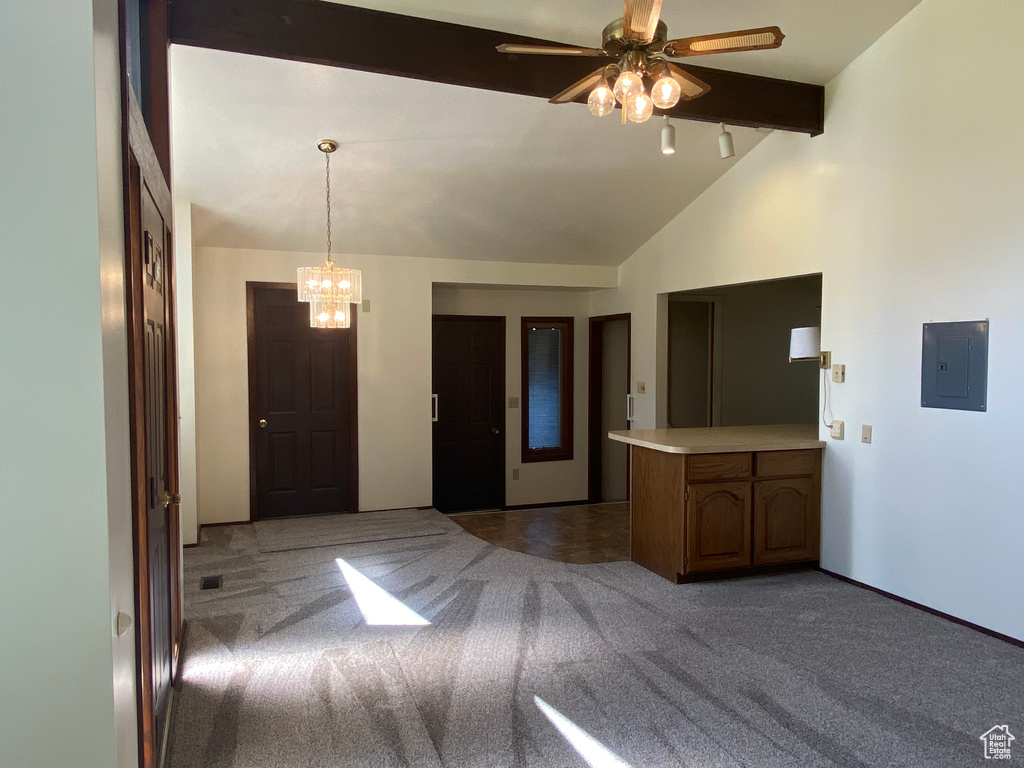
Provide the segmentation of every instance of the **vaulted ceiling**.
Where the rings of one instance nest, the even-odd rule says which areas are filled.
[[[325,247],[323,157],[315,146],[318,138],[337,138],[342,148],[332,157],[334,249],[344,252],[535,262],[618,265],[765,137],[751,128],[733,128],[738,158],[722,161],[717,152],[718,125],[677,120],[677,154],[665,157],[658,152],[660,121],[622,126],[617,115],[594,119],[583,105],[551,106],[542,99],[305,63],[176,45],[170,52],[175,195],[194,203],[193,238],[196,245],[314,252]],[[702,57],[701,65],[824,85],[919,1],[915,0],[867,0],[855,4],[815,0],[739,1],[726,4],[695,0],[666,0],[662,16],[674,37],[778,24],[788,36],[779,50]],[[411,0],[363,1],[361,6],[581,45],[598,44],[603,25],[622,14],[618,4],[578,0],[557,3],[444,0],[428,4]]]

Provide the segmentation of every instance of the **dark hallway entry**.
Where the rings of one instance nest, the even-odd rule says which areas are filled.
[[[434,315],[432,332],[433,428],[433,506],[442,512],[501,508],[505,502],[505,317],[453,316]]]
[[[250,440],[250,515],[253,520],[299,515],[358,511],[358,487],[356,409],[356,314],[349,329],[310,328],[308,305],[297,300],[295,284],[251,283],[247,283],[249,354]]]
[[[590,318],[589,400],[589,499],[590,503],[624,501],[629,497],[629,465],[628,448],[625,444],[611,440],[606,434],[612,430],[624,430],[630,428],[631,330],[631,319],[629,314]]]

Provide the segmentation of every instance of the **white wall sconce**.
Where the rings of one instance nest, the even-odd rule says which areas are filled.
[[[790,339],[789,362],[814,360],[818,362],[819,368],[826,369],[831,368],[831,352],[820,350],[820,327],[803,327],[792,329]]]

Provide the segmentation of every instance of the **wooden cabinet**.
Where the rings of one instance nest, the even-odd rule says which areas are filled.
[[[685,579],[688,575],[816,561],[819,556],[820,522],[820,449],[693,454],[685,457],[683,476],[685,508],[678,575]],[[665,574],[663,565],[657,572]]]
[[[753,563],[758,564],[771,564],[817,560],[819,555],[820,521],[819,496],[816,492],[816,484],[813,477],[799,477],[783,480],[766,480],[754,482],[753,531]]]
[[[751,484],[747,482],[709,483],[689,486],[686,496],[687,501],[686,520],[686,549],[685,572],[701,572],[722,570],[746,566],[751,563]]]

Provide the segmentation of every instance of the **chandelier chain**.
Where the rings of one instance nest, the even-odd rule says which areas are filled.
[[[332,264],[331,251],[332,247],[331,228],[331,197],[330,174],[330,153],[326,155],[326,202],[327,224],[327,263]]]

